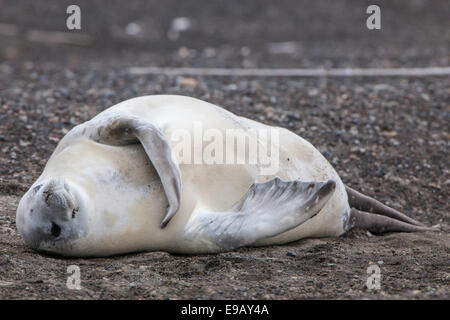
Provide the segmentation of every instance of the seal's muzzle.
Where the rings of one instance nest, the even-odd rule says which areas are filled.
[[[80,232],[80,218],[78,214],[79,209],[77,202],[75,189],[63,178],[52,178],[39,183],[34,186],[24,195],[19,204],[16,219],[17,228],[27,245],[35,249],[48,251],[47,247],[56,247],[75,239],[79,237],[82,232]],[[43,246],[44,242],[47,245]]]

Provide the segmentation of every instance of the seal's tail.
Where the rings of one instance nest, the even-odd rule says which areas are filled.
[[[409,232],[432,231],[439,231],[439,225],[431,227],[427,227],[422,223],[413,219],[398,211],[385,205],[380,202],[353,189],[346,186],[349,204],[351,208],[349,220],[347,220],[346,229],[347,231],[356,227],[360,227],[368,230],[374,233],[397,232]]]

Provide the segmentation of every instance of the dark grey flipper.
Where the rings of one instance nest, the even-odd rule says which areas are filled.
[[[421,226],[425,226],[424,224],[411,218],[400,212],[383,204],[377,200],[361,193],[347,186],[346,185],[346,190],[348,195],[348,199],[350,207],[360,210],[385,216],[408,223],[414,225]]]
[[[336,185],[334,181],[320,182],[282,181],[279,177],[264,183],[256,183],[252,185],[244,196],[229,210],[225,212],[195,212],[185,230],[186,240],[195,242],[200,238],[206,239],[219,250],[230,250],[238,247],[250,245],[259,240],[277,235],[296,227],[313,217],[323,208],[334,192]]]
[[[112,145],[125,145],[137,143],[141,143],[160,178],[169,204],[166,214],[161,223],[161,227],[165,227],[170,220],[176,213],[180,207],[181,189],[181,174],[178,165],[172,159],[172,151],[168,141],[159,129],[149,122],[143,121],[136,117],[121,113],[108,115],[103,118],[95,118],[86,123],[86,127],[77,129],[82,131],[82,134],[100,143]]]
[[[357,227],[365,229],[375,234],[379,234],[389,232],[413,232],[436,231],[440,230],[438,226],[431,227],[421,226],[410,224],[396,219],[381,215],[362,211],[352,208],[350,212],[350,216],[345,227],[347,231]]]

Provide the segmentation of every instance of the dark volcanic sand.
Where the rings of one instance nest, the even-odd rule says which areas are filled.
[[[255,15],[241,3],[233,0],[225,8],[212,6],[196,16],[195,5],[180,9],[172,16],[169,8],[155,13],[156,32],[169,25],[171,17],[187,15],[195,18],[194,30],[174,42],[164,41],[165,33],[148,40],[151,50],[138,40],[124,43],[113,35],[107,50],[96,44],[89,47],[42,45],[0,35],[0,211],[0,299],[32,298],[54,299],[73,298],[194,299],[401,298],[450,298],[449,188],[450,184],[449,157],[450,77],[393,78],[229,78],[199,77],[186,81],[185,77],[151,76],[130,76],[124,67],[153,65],[170,66],[336,67],[345,66],[397,67],[448,66],[449,25],[442,15],[448,7],[447,1],[420,2],[397,11],[402,1],[394,1],[391,8],[397,15],[385,11],[386,23],[383,35],[373,36],[354,26],[360,2],[342,1],[348,10],[327,10],[322,0],[308,11],[302,1],[304,10],[290,11],[291,2],[285,0],[280,7],[265,10],[262,16]],[[442,231],[410,234],[398,233],[376,236],[358,229],[338,238],[308,239],[281,246],[241,249],[224,254],[197,256],[178,256],[160,252],[140,253],[101,259],[60,259],[39,254],[26,247],[15,229],[15,211],[20,197],[39,175],[60,138],[75,125],[89,119],[100,111],[120,101],[141,95],[162,93],[190,95],[220,105],[235,113],[269,124],[286,127],[312,142],[335,167],[345,183],[429,225],[441,224]],[[18,14],[32,2],[4,1],[0,22],[20,24],[26,29],[35,25],[32,15]],[[337,28],[315,23],[304,24],[304,19],[292,20],[291,25],[279,24],[277,32],[266,32],[265,20],[286,21],[291,13],[301,15],[306,13],[326,19],[331,15]],[[299,55],[269,54],[265,43],[291,40],[300,41],[303,49]],[[141,13],[120,11],[115,4],[110,6],[109,23],[122,27],[128,22],[142,20]],[[379,264],[381,271],[381,290],[371,291],[366,288],[367,268],[372,263]],[[80,266],[82,291],[66,289],[67,267],[73,264]],[[37,28],[55,30],[49,9],[49,17]],[[88,32],[95,36],[95,21],[88,20]],[[422,25],[408,24],[421,15]],[[230,31],[222,27],[227,21],[233,27]],[[216,26],[209,34],[205,25]],[[247,43],[250,49],[241,49]]]

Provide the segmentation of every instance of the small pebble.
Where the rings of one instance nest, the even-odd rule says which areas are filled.
[[[288,251],[286,254],[287,256],[296,257],[296,253],[291,251]]]

